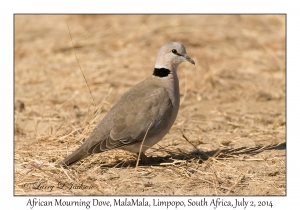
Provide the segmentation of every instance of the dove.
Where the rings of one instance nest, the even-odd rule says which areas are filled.
[[[141,160],[147,161],[148,157],[145,155],[145,151],[154,145],[166,135],[174,123],[179,110],[180,100],[180,96],[179,83],[177,75],[178,66],[185,61],[195,65],[195,62],[187,55],[185,47],[180,42],[168,42],[161,47],[158,51],[153,73],[147,78],[131,88],[120,97],[104,117],[94,129],[90,135],[78,149],[64,159],[60,164],[67,166],[71,165],[93,154],[103,152],[114,149],[122,149],[134,153],[140,153]]]

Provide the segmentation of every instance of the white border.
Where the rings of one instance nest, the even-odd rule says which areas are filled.
[[[126,13],[203,13],[287,13],[287,98],[287,139],[288,143],[287,154],[288,163],[287,174],[288,178],[287,197],[245,197],[245,199],[256,201],[262,200],[272,200],[274,204],[273,209],[282,209],[288,207],[294,207],[298,206],[298,202],[299,182],[297,178],[299,173],[298,148],[300,139],[297,131],[299,130],[299,114],[300,110],[299,97],[299,71],[300,73],[299,62],[300,54],[299,37],[300,39],[299,28],[300,17],[297,7],[296,1],[259,1],[255,0],[249,1],[193,1],[161,1],[154,0],[149,3],[145,1],[133,1],[127,0],[121,1],[82,1],[78,2],[74,1],[26,1],[1,1],[0,5],[1,15],[1,31],[0,35],[1,49],[1,68],[0,72],[1,84],[0,92],[2,101],[0,110],[1,114],[1,157],[0,159],[2,168],[0,189],[1,193],[1,205],[3,209],[21,209],[30,208],[26,206],[28,199],[34,197],[14,197],[13,194],[13,14],[18,13]],[[188,197],[164,197],[161,199],[174,200],[186,200],[187,202]],[[67,200],[76,199],[80,198],[90,200],[98,197],[61,197]],[[41,199],[53,200],[57,197],[37,197]],[[117,197],[102,197],[102,199],[112,200]],[[197,209],[212,209],[214,208],[197,207]],[[220,197],[226,199],[235,199],[235,197]],[[106,209],[101,207],[93,207],[92,209]],[[44,209],[41,207],[34,207],[34,209]],[[141,209],[140,207],[132,208],[126,207],[132,209]],[[55,207],[62,210],[65,207]],[[207,199],[212,199],[215,197],[210,197]],[[153,197],[147,197],[148,200]]]

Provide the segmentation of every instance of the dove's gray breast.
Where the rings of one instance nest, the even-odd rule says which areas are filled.
[[[167,88],[157,85],[154,78],[149,77],[129,90],[120,98],[94,130],[86,142],[85,150],[89,153],[97,153],[116,148],[123,147],[132,152],[138,152],[141,143],[148,129],[148,132],[144,144],[149,147],[156,143],[159,140],[166,134],[172,125],[176,117],[178,110],[178,103],[174,104]],[[143,150],[149,149],[146,146]],[[175,114],[175,118],[171,116]],[[173,120],[169,118],[174,118]]]

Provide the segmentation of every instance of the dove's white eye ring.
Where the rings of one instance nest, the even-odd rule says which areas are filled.
[[[172,53],[179,56],[183,56],[182,55],[178,53],[176,49],[172,49]]]

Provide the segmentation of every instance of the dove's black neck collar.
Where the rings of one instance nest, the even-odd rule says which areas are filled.
[[[172,72],[168,69],[164,68],[154,68],[154,70],[153,75],[159,77],[166,77]]]

